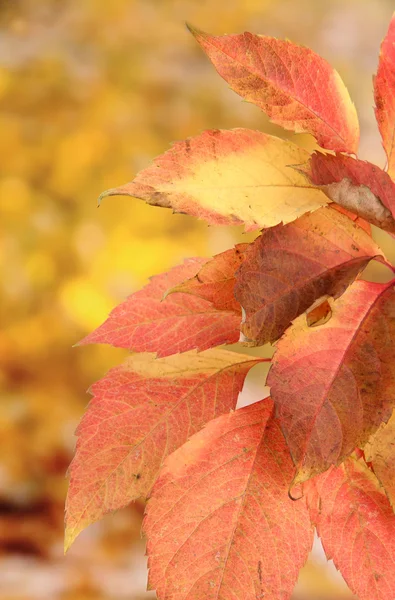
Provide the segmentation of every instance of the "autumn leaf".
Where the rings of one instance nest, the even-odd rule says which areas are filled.
[[[289,222],[306,213],[326,204],[328,200],[324,193],[308,182],[305,176],[289,166],[308,162],[309,153],[290,142],[256,131],[241,128],[230,130],[208,130],[197,136],[174,144],[172,148],[154,161],[153,165],[140,172],[132,182],[103,193],[102,197],[110,195],[127,195],[140,198],[153,205],[171,208],[176,212],[186,213],[206,220],[210,223],[220,225],[235,225],[244,223],[247,230],[272,226],[282,222]]]
[[[331,307],[328,301],[324,300],[325,301],[318,301],[321,303],[315,303],[311,309],[306,312],[306,322],[309,327],[314,327],[322,325],[330,319],[332,315]]]
[[[324,207],[313,213],[306,215],[285,226],[280,225],[265,231],[246,250],[244,260],[236,276],[235,296],[245,311],[245,319],[241,327],[243,333],[251,345],[259,345],[277,340],[294,319],[309,308],[317,299],[325,295],[339,297],[373,257],[383,255],[381,251],[368,234],[347,217],[328,207]]]
[[[371,236],[372,232],[370,223],[349,210],[334,202],[329,206],[333,209],[344,214],[354,221],[357,225],[363,229]]]
[[[375,112],[378,125],[388,160],[388,171],[392,178],[395,176],[395,150],[394,146],[395,130],[395,15],[393,15],[389,27],[387,34],[382,43],[377,74],[374,78],[374,82]]]
[[[172,294],[163,300],[167,291],[187,278],[195,275],[205,263],[207,259],[193,258],[163,274],[153,277],[146,287],[132,295],[124,302],[114,309],[107,320],[98,328],[81,341],[79,344],[104,343],[138,352],[155,352],[161,357],[194,349],[204,350],[218,345],[238,342],[241,316],[232,310],[217,310],[213,304],[204,299],[181,293]]]
[[[223,350],[208,350],[198,355],[195,351],[163,359],[154,360],[153,354],[132,355],[122,366],[110,370],[107,376],[92,386],[91,391],[94,396],[77,430],[78,439],[76,453],[70,467],[70,481],[66,507],[66,527],[65,544],[66,550],[82,530],[108,512],[118,509],[139,498],[144,498],[150,489],[165,458],[184,443],[208,421],[235,408],[238,396],[248,371],[261,360]]]
[[[308,482],[304,486],[311,508],[311,513],[328,559],[332,559],[352,591],[357,595],[359,600],[388,600],[393,597],[395,586],[395,516],[387,499],[374,475],[363,461],[349,458],[339,468],[332,467],[329,471]]]
[[[370,439],[364,449],[366,461],[371,462],[373,470],[387,495],[394,509],[395,509],[395,413],[393,413],[387,424],[383,424]]]
[[[389,419],[395,403],[395,297],[394,282],[379,284],[358,280],[336,301],[329,300],[332,310],[332,317],[328,322],[316,328],[309,328],[303,315],[298,318],[279,341],[267,383],[271,388],[271,394],[276,405],[279,420],[298,471],[295,482],[300,482],[327,469],[333,464],[338,464],[358,446],[363,447],[369,437],[381,424]]]
[[[189,27],[192,33],[211,61],[218,72],[229,84],[231,88],[246,100],[259,106],[270,118],[274,123],[298,133],[305,132],[312,134],[321,146],[332,150],[353,153],[357,151],[359,139],[359,127],[357,114],[346,87],[338,74],[329,63],[309,49],[291,42],[246,32],[242,34],[213,36]]]
[[[300,172],[305,172],[309,180],[323,190],[331,200],[337,203],[373,224],[390,232],[395,232],[395,184],[387,173],[374,164],[347,156],[341,155],[326,155],[315,151],[307,165],[299,167]]]
[[[294,468],[278,424],[271,418],[272,402],[267,399],[212,421],[186,444],[168,458],[148,502],[143,529],[148,537],[147,551],[149,558],[149,586],[156,589],[160,600],[228,599],[253,600],[260,598],[286,600],[291,594],[301,567],[305,562],[313,540],[312,530],[305,501],[294,502],[288,498],[288,483]]]
[[[171,289],[168,293],[180,292],[194,295],[209,301],[217,310],[226,311],[233,311],[240,314],[241,310],[240,304],[236,300],[234,294],[235,278],[235,274],[244,259],[244,254],[248,247],[248,244],[238,244],[233,248],[217,255],[205,263],[194,277],[183,282]]]

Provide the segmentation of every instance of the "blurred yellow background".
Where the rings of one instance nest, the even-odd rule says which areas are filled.
[[[285,37],[313,48],[335,65],[346,82],[359,111],[362,133],[361,156],[384,166],[384,157],[374,120],[371,76],[376,69],[379,46],[394,8],[391,0],[108,0],[3,0],[0,4],[0,460],[0,600],[65,599],[135,599],[153,597],[145,592],[145,561],[140,529],[143,505],[134,505],[84,532],[64,559],[62,552],[63,507],[67,486],[65,474],[75,443],[73,432],[89,399],[84,390],[124,356],[126,352],[105,347],[71,348],[76,342],[104,320],[112,307],[146,282],[148,277],[180,262],[184,257],[217,253],[241,239],[240,231],[207,227],[204,223],[126,198],[109,198],[97,210],[96,199],[102,190],[128,181],[171,143],[210,128],[252,127],[310,144],[306,136],[292,136],[269,124],[257,107],[242,102],[218,76],[183,25],[186,20],[212,33],[253,32]],[[352,598],[334,569],[326,568],[318,545],[295,590],[295,600],[330,600]],[[391,252],[389,239],[383,237],[385,248]]]

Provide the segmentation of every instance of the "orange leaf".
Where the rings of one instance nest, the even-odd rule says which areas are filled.
[[[304,316],[299,317],[279,341],[268,378],[268,383],[286,439],[298,471],[295,482],[303,481],[325,470],[333,464],[338,464],[358,446],[362,447],[377,428],[390,418],[395,402],[395,292],[393,282],[385,285],[361,281],[357,281],[336,301],[330,300],[333,315],[328,322],[316,328],[308,327]]]
[[[294,469],[277,421],[270,419],[272,403],[267,399],[211,422],[167,460],[148,502],[144,528],[148,538],[147,551],[149,558],[149,586],[156,589],[160,600],[188,600],[237,598],[241,600],[255,600],[259,598],[286,600],[291,594],[301,568],[305,562],[312,545],[312,529],[304,499],[294,503],[288,496],[288,484]]]
[[[366,460],[372,463],[372,467],[376,475],[383,487],[392,505],[395,510],[395,414],[394,412],[387,424],[381,426],[368,442],[364,449]]]
[[[181,355],[155,360],[151,354],[132,355],[122,366],[110,370],[107,376],[92,386],[93,397],[77,431],[78,439],[76,453],[70,467],[70,483],[66,506],[66,531],[65,544],[66,550],[82,530],[108,512],[121,508],[137,498],[145,497],[150,489],[165,458],[210,420],[235,408],[238,396],[248,371],[261,360],[223,350],[209,350],[200,354],[194,351]]]
[[[352,591],[357,595],[359,600],[391,600],[395,587],[395,517],[387,499],[374,475],[363,461],[350,458],[338,468],[334,468],[303,485],[312,508],[311,512],[328,559],[332,559]]]
[[[187,213],[217,225],[236,225],[244,223],[247,230],[273,226],[281,222],[289,222],[307,212],[315,210],[328,202],[326,195],[307,181],[306,177],[289,166],[308,162],[309,153],[292,143],[257,131],[239,128],[231,130],[208,130],[197,136],[174,144],[171,149],[156,159],[152,165],[138,174],[134,181],[103,193],[102,197],[110,195],[128,195],[143,199],[153,205],[171,208],[176,212]]]
[[[333,203],[329,206],[334,209],[349,217],[349,218],[355,222],[371,236],[372,230],[371,232],[371,227],[370,223],[365,220],[349,210],[335,203]]]
[[[79,343],[105,343],[139,352],[155,352],[161,357],[194,349],[204,350],[218,345],[238,342],[241,316],[232,310],[217,310],[213,304],[203,299],[180,293],[171,295],[161,302],[167,291],[187,278],[193,276],[205,263],[207,259],[193,258],[163,274],[154,277],[146,287],[132,295],[124,302],[114,309],[107,320]]]
[[[373,257],[383,253],[366,232],[347,217],[328,207],[324,207],[311,214],[305,215],[292,223],[267,230],[246,250],[244,260],[236,276],[235,296],[245,310],[245,321],[241,327],[243,333],[252,345],[258,345],[277,340],[294,319],[309,308],[319,297],[326,295],[339,297]]]
[[[390,232],[395,232],[395,184],[387,173],[374,164],[342,155],[325,155],[316,151],[311,157],[309,164],[299,170],[305,172],[311,182],[321,187],[330,199],[375,225]]]
[[[332,150],[353,153],[357,151],[359,139],[359,127],[357,114],[346,87],[338,74],[329,63],[309,49],[291,42],[246,32],[242,34],[215,36],[190,28],[197,41],[206,53],[218,72],[229,84],[231,88],[245,99],[259,106],[270,118],[274,123],[296,132],[306,132],[312,134],[321,146]]]
[[[382,43],[377,74],[374,78],[374,92],[376,108],[375,111],[376,117],[388,160],[388,170],[391,177],[395,177],[395,149],[394,145],[395,133],[395,13],[391,20],[387,34]]]
[[[171,289],[168,293],[180,292],[187,293],[197,296],[211,302],[216,309],[223,311],[233,311],[239,314],[241,313],[241,307],[234,297],[235,273],[244,259],[244,254],[249,244],[238,244],[233,248],[215,256],[204,264],[198,273],[192,278],[185,281]]]

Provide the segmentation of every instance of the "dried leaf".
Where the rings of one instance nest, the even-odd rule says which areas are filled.
[[[374,164],[342,155],[327,155],[317,152],[312,155],[309,164],[299,168],[300,172],[305,172],[309,180],[320,187],[330,199],[375,225],[389,232],[395,232],[395,184],[387,173]]]

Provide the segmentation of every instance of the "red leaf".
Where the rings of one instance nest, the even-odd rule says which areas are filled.
[[[78,534],[91,523],[99,519],[106,513],[120,508],[140,497],[145,497],[152,485],[165,458],[210,420],[235,408],[238,396],[248,371],[261,360],[223,350],[210,350],[200,354],[195,352],[154,360],[154,356],[145,354],[133,356],[121,366],[111,370],[107,376],[92,386],[92,399],[77,431],[78,439],[75,457],[70,466],[70,484],[66,507],[66,549],[70,546]]]
[[[217,225],[239,225],[244,223],[247,230],[273,226],[281,222],[289,222],[308,212],[327,204],[328,200],[323,192],[308,182],[305,176],[289,166],[306,163],[310,153],[292,143],[257,131],[239,128],[231,130],[208,130],[197,136],[174,144],[171,149],[156,159],[152,165],[138,174],[132,182],[104,192],[101,197],[112,195],[127,195],[140,198],[153,205],[171,208],[176,212],[187,213]]]
[[[380,489],[378,481],[362,459],[358,461],[350,458],[338,468],[332,468],[327,472],[304,485],[312,507],[311,514],[316,523],[318,532],[328,559],[333,559],[353,593],[357,594],[359,600],[390,600],[393,596],[395,585],[395,516],[384,493]]]
[[[386,153],[388,158],[388,171],[392,178],[395,174],[395,150],[394,146],[395,132],[395,15],[393,15],[387,34],[382,43],[377,74],[374,80],[374,90],[376,109],[375,108],[376,117]]]
[[[231,88],[245,99],[259,106],[269,117],[275,123],[293,131],[311,133],[322,147],[337,151],[353,153],[357,151],[359,136],[359,128],[357,114],[346,87],[338,74],[329,63],[309,49],[289,42],[265,36],[248,33],[233,35],[215,36],[190,28],[196,39],[206,53],[218,72],[229,84]]]
[[[384,422],[388,420],[395,404],[395,290],[392,283],[384,285],[357,280],[337,301],[331,301],[332,317],[328,322],[317,328],[308,327],[304,316],[299,317],[278,343],[268,381],[281,425],[298,471],[295,482],[299,482],[325,470],[333,464],[338,464],[358,446],[362,448],[371,434]]]
[[[330,199],[375,225],[390,232],[395,232],[395,184],[387,173],[374,164],[342,155],[327,155],[317,152],[311,156],[309,164],[299,170],[305,172],[311,182],[321,187]]]
[[[258,345],[277,340],[294,319],[309,308],[317,299],[325,295],[339,297],[373,257],[382,254],[380,248],[376,245],[368,234],[347,217],[328,207],[324,207],[313,213],[304,216],[292,223],[267,230],[246,250],[244,260],[237,274],[236,281],[235,296],[245,310],[245,321],[241,327],[243,333],[251,344]]]
[[[233,311],[240,315],[241,311],[240,305],[236,300],[234,295],[235,277],[235,273],[244,259],[244,254],[250,244],[238,244],[233,248],[217,255],[203,265],[199,272],[192,278],[185,281],[171,289],[169,293],[179,292],[192,294],[211,302],[216,309],[223,311]]]
[[[154,488],[148,503],[144,529],[148,537],[147,551],[149,558],[149,586],[156,589],[160,600],[196,599],[219,600],[234,598],[241,600],[255,600],[259,598],[286,600],[291,594],[299,572],[312,546],[312,530],[304,500],[293,502],[288,498],[288,485],[293,473],[293,466],[278,424],[270,417],[272,403],[267,399],[213,421],[168,459]]]
[[[376,475],[383,487],[394,509],[395,509],[395,412],[386,425],[382,425],[372,437],[364,449],[366,460],[370,462]]]
[[[238,342],[240,332],[240,316],[233,311],[218,311],[209,301],[186,294],[173,294],[162,301],[167,291],[187,278],[193,276],[206,263],[205,259],[193,258],[163,274],[154,277],[146,287],[132,295],[128,299],[113,310],[107,320],[93,332],[83,339],[79,344],[104,343],[138,352],[155,352],[161,357],[194,349],[204,350],[218,345]]]

